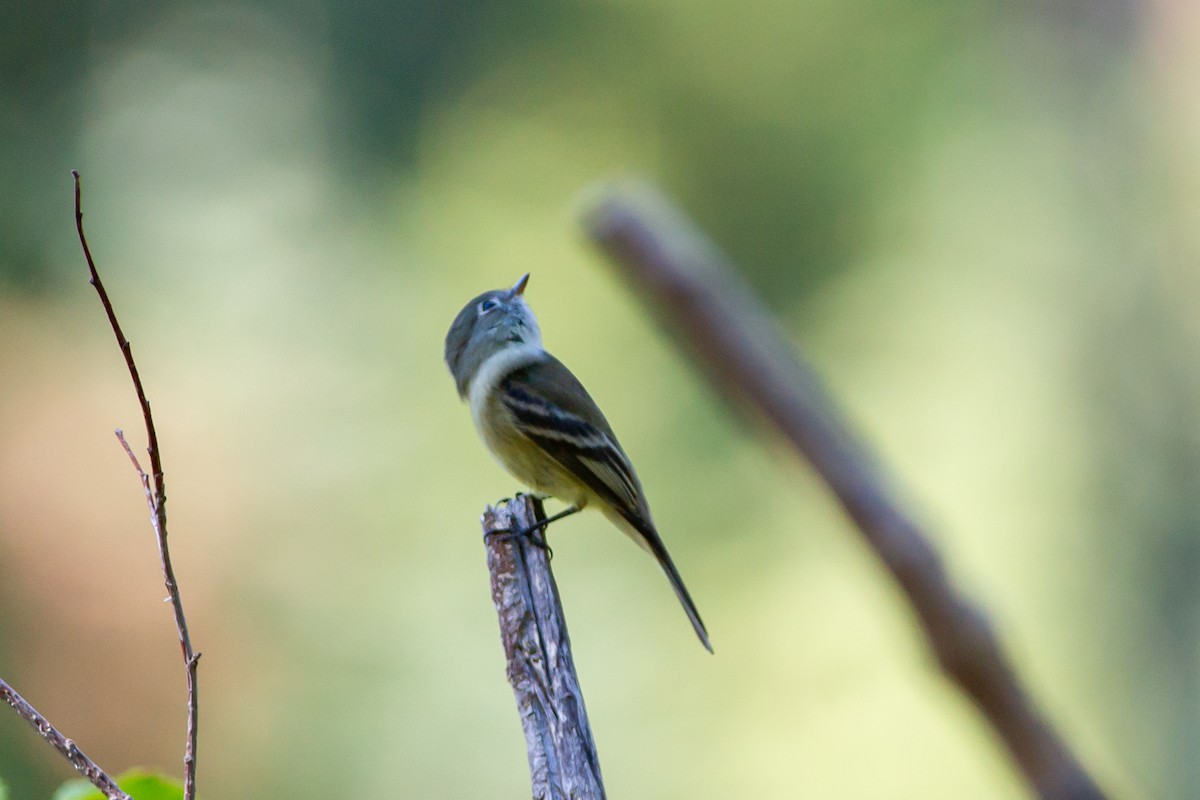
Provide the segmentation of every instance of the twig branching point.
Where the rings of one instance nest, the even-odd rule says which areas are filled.
[[[812,369],[783,340],[771,318],[737,270],[704,233],[653,188],[642,186],[597,192],[585,213],[584,224],[592,240],[634,287],[639,298],[722,395],[760,414],[806,459],[829,486],[866,541],[903,590],[943,671],[977,706],[1039,797],[1057,800],[1100,800],[1102,791],[1034,703],[1020,681],[982,608],[955,586],[924,529],[904,505],[881,466],[850,427]]]
[[[526,739],[534,800],[604,800],[605,796],[597,754],[573,661],[565,619],[546,549],[531,542],[529,536],[505,533],[527,529],[536,521],[545,518],[540,502],[525,494],[512,501],[485,509],[482,519],[494,603],[498,616],[507,664],[507,675],[515,696]]]
[[[79,172],[73,170],[76,230],[89,268],[89,281],[99,296],[131,377],[141,409],[146,430],[151,471],[148,475],[142,468],[120,429],[116,431],[117,438],[128,455],[143,485],[159,550],[166,588],[172,606],[186,672],[187,686],[187,737],[184,760],[184,800],[194,800],[196,789],[196,752],[198,725],[197,665],[200,654],[193,650],[180,592],[171,561],[167,537],[166,489],[157,435],[152,413],[129,342],[122,331],[113,306],[99,275],[84,233]]]

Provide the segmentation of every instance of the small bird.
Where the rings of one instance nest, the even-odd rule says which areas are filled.
[[[590,506],[598,508],[619,528],[659,561],[704,647],[713,652],[705,626],[654,525],[640,481],[604,415],[575,375],[544,349],[539,325],[523,295],[530,276],[526,273],[512,288],[486,292],[469,301],[452,323],[445,340],[445,358],[461,399],[468,401],[476,428],[487,447],[508,472],[538,494],[553,496],[571,505],[564,511],[549,518],[549,523]]]

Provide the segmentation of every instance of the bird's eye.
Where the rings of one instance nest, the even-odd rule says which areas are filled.
[[[492,299],[483,300],[479,305],[479,312],[482,314],[489,312],[498,306],[498,302]]]

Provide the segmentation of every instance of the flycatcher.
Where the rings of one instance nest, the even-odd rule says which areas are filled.
[[[551,495],[571,505],[551,521],[591,506],[600,510],[620,529],[659,561],[704,647],[713,652],[705,626],[654,525],[640,481],[604,415],[578,379],[559,360],[545,351],[538,323],[523,295],[529,278],[527,273],[510,289],[485,292],[469,302],[456,317],[445,339],[445,359],[462,399],[468,401],[476,428],[487,447],[507,471],[538,494]]]

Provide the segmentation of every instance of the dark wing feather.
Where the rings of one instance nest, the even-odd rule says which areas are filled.
[[[559,464],[583,481],[589,488],[606,501],[632,526],[661,565],[703,645],[711,652],[713,648],[697,609],[650,518],[649,510],[634,470],[603,415],[584,387],[564,365],[551,356],[544,360],[513,371],[501,384],[502,402],[512,415],[518,429]]]
[[[586,390],[568,369],[552,356],[545,360],[514,371],[502,383],[502,401],[512,415],[518,428],[552,458],[626,516],[644,516],[645,503],[637,477],[606,420]]]

